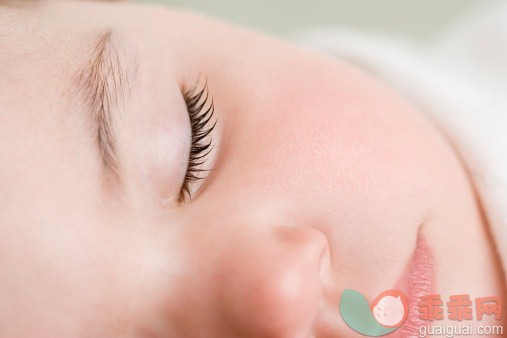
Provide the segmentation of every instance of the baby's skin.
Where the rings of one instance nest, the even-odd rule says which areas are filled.
[[[151,5],[126,2],[23,1],[15,5],[0,5],[0,331],[0,337],[52,338],[57,337],[185,337],[200,338],[254,337],[285,338],[324,337],[360,337],[339,318],[340,293],[347,288],[358,290],[370,300],[383,291],[405,284],[419,236],[423,235],[433,258],[429,284],[446,302],[450,295],[467,293],[474,297],[503,296],[505,284],[479,203],[460,156],[424,114],[392,89],[351,64],[192,13]],[[487,316],[480,325],[499,323]],[[393,334],[410,335],[403,327]]]

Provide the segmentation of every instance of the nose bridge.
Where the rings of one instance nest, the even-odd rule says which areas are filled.
[[[321,263],[328,250],[327,241],[324,235],[313,228],[289,226],[268,226],[250,236],[241,235],[237,242],[231,242],[227,256],[222,262],[219,275],[221,280],[218,291],[220,308],[229,328],[236,334],[248,334],[257,336],[282,337],[300,337],[308,333],[315,317],[321,300],[322,285],[321,276]]]

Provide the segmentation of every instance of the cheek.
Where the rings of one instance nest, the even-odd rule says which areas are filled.
[[[220,175],[227,178],[225,183],[215,182],[214,187],[217,197],[220,193],[223,202],[234,197],[233,203],[251,214],[263,204],[269,208],[278,208],[287,213],[300,224],[310,224],[326,234],[332,247],[336,263],[346,270],[357,271],[357,266],[365,267],[366,272],[356,272],[348,282],[371,290],[371,281],[375,280],[380,285],[392,286],[407,263],[415,245],[417,230],[427,214],[430,203],[438,189],[434,184],[435,170],[432,163],[439,163],[439,151],[432,151],[442,146],[435,140],[432,129],[416,111],[388,90],[382,90],[368,81],[345,82],[309,74],[305,83],[284,83],[271,90],[270,98],[243,105],[241,116],[236,116],[234,127],[226,126],[227,160],[220,168]],[[344,74],[345,78],[355,78],[357,74]]]
[[[385,102],[372,104],[345,100],[341,97],[332,98],[329,92],[314,96],[304,92],[292,94],[298,101],[282,98],[266,107],[254,109],[261,112],[257,116],[250,114],[233,142],[235,146],[231,151],[228,165],[237,167],[228,176],[249,177],[248,182],[244,181],[243,191],[249,190],[267,198],[274,198],[317,208],[322,215],[332,213],[346,220],[346,211],[369,210],[368,214],[378,216],[395,207],[397,215],[416,214],[422,216],[428,203],[432,177],[430,166],[432,156],[424,140],[431,138],[416,125],[420,122],[407,107],[390,105]],[[393,219],[392,225],[398,223]]]

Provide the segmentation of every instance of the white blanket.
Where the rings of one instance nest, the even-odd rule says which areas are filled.
[[[374,73],[393,85],[426,111],[442,126],[457,148],[471,172],[487,215],[504,270],[507,271],[507,1],[497,0],[484,3],[440,35],[428,42],[414,41],[383,35],[352,32],[339,29],[318,29],[303,33],[297,40],[305,44],[349,60]]]

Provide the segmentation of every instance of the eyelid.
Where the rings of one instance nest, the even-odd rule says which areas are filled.
[[[129,134],[133,142],[129,144],[128,153],[132,161],[133,168],[142,181],[142,187],[164,205],[173,205],[179,196],[180,188],[179,184],[183,179],[186,171],[185,164],[188,159],[188,153],[190,146],[187,140],[189,136],[188,126],[178,116],[184,114],[184,104],[180,108],[175,104],[175,114],[168,114],[164,111],[151,116],[147,114],[138,114],[138,119],[133,121],[133,134]]]
[[[138,74],[138,81],[139,85],[132,94],[129,106],[121,121],[124,128],[120,130],[119,139],[121,143],[121,155],[125,165],[124,169],[125,181],[129,188],[142,193],[155,203],[166,207],[177,205],[181,184],[185,176],[190,146],[190,129],[186,104],[181,94],[180,87],[177,81],[168,81],[167,77],[158,75],[156,66],[148,61],[141,62]]]

